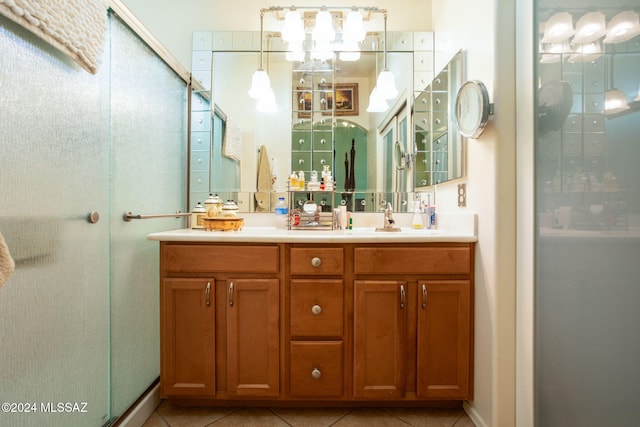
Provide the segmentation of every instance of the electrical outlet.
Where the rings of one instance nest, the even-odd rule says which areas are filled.
[[[466,183],[461,183],[463,184],[458,184],[458,207],[466,207]]]

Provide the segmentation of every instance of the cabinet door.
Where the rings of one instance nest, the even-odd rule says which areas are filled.
[[[355,281],[354,320],[354,397],[372,399],[394,399],[404,397],[405,391],[406,351],[406,326],[407,320],[406,297],[406,283],[401,281],[378,281],[365,280]]]
[[[186,396],[211,397],[215,394],[215,348],[214,325],[214,281],[205,279],[163,279],[161,286],[160,312],[161,346],[161,395],[165,397]]]
[[[237,397],[276,397],[279,393],[279,279],[239,279],[227,281],[227,375],[229,395]]]
[[[471,285],[466,279],[458,281],[419,281],[418,316],[418,351],[417,370],[418,374],[417,393],[419,398],[454,399],[471,399],[471,342],[472,334]]]

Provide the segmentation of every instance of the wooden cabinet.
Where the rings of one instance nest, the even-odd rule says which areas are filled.
[[[417,397],[427,399],[469,399],[471,396],[472,330],[471,284],[469,280],[443,280],[441,281],[419,281],[418,286],[420,293],[418,301],[417,354]]]
[[[227,287],[227,361],[228,395],[235,397],[277,397],[279,392],[279,281],[275,279],[229,279]]]
[[[214,309],[214,304],[212,291],[214,283],[213,279],[164,278],[161,285],[160,327],[161,337],[161,392],[163,396],[192,396],[213,397],[215,372]]]
[[[289,394],[292,399],[344,400],[345,396],[347,378],[345,372],[346,348],[344,344],[345,334],[345,289],[343,277],[344,271],[344,247],[303,247],[297,246],[290,248],[289,312]]]
[[[161,396],[166,397],[228,398],[276,398],[280,393],[280,247],[276,245],[212,245],[172,243],[162,242],[161,247]]]
[[[435,400],[458,401],[473,398],[473,243],[398,244],[296,244],[292,243],[254,244],[161,242],[161,393],[163,397],[270,404],[285,403],[303,405],[315,402],[347,402],[380,401],[410,404]]]
[[[406,294],[406,281],[381,281],[365,280],[355,281],[354,314],[354,398],[393,399],[403,398],[405,393],[405,374],[407,359],[406,331],[407,323]]]

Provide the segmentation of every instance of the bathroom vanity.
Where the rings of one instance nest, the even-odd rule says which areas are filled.
[[[165,398],[204,400],[212,404],[280,404],[295,405],[360,404],[380,401],[403,404],[465,400],[473,398],[473,344],[474,256],[476,236],[425,230],[378,234],[371,229],[344,231],[291,231],[249,226],[238,232],[204,232],[200,230],[181,230],[151,234],[148,239],[160,241],[161,394]]]

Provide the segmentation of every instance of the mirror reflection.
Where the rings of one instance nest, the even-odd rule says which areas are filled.
[[[388,67],[394,71],[399,95],[386,113],[366,112],[370,94],[382,65],[382,53],[374,41],[374,49],[362,52],[359,62],[326,61],[322,64],[288,62],[283,51],[265,49],[262,62],[270,77],[278,109],[276,113],[257,112],[255,102],[247,95],[252,75],[260,63],[260,53],[254,50],[230,50],[209,52],[211,64],[211,79],[201,92],[195,92],[192,102],[192,125],[190,199],[191,205],[212,193],[237,201],[242,211],[271,211],[279,196],[285,194],[291,173],[303,171],[308,180],[313,170],[319,175],[328,166],[335,183],[336,200],[317,202],[329,204],[347,204],[349,209],[356,211],[376,211],[389,200],[397,211],[407,210],[407,200],[412,200],[412,191],[437,183],[432,180],[425,184],[417,172],[423,172],[437,161],[418,163],[420,148],[417,137],[424,139],[436,134],[411,129],[414,99],[421,100],[432,71],[414,70],[416,52],[388,50]],[[461,167],[446,167],[454,172],[440,179],[451,179],[462,173]],[[330,73],[310,73],[310,68],[321,66],[329,68]],[[419,53],[432,58],[433,52],[430,44],[428,50]],[[312,105],[307,94],[316,91]],[[459,158],[455,156],[444,156],[440,161]],[[204,111],[208,108],[210,121]],[[356,153],[352,161],[352,147]],[[391,36],[394,41],[401,37]],[[409,38],[413,43],[413,32]]]

